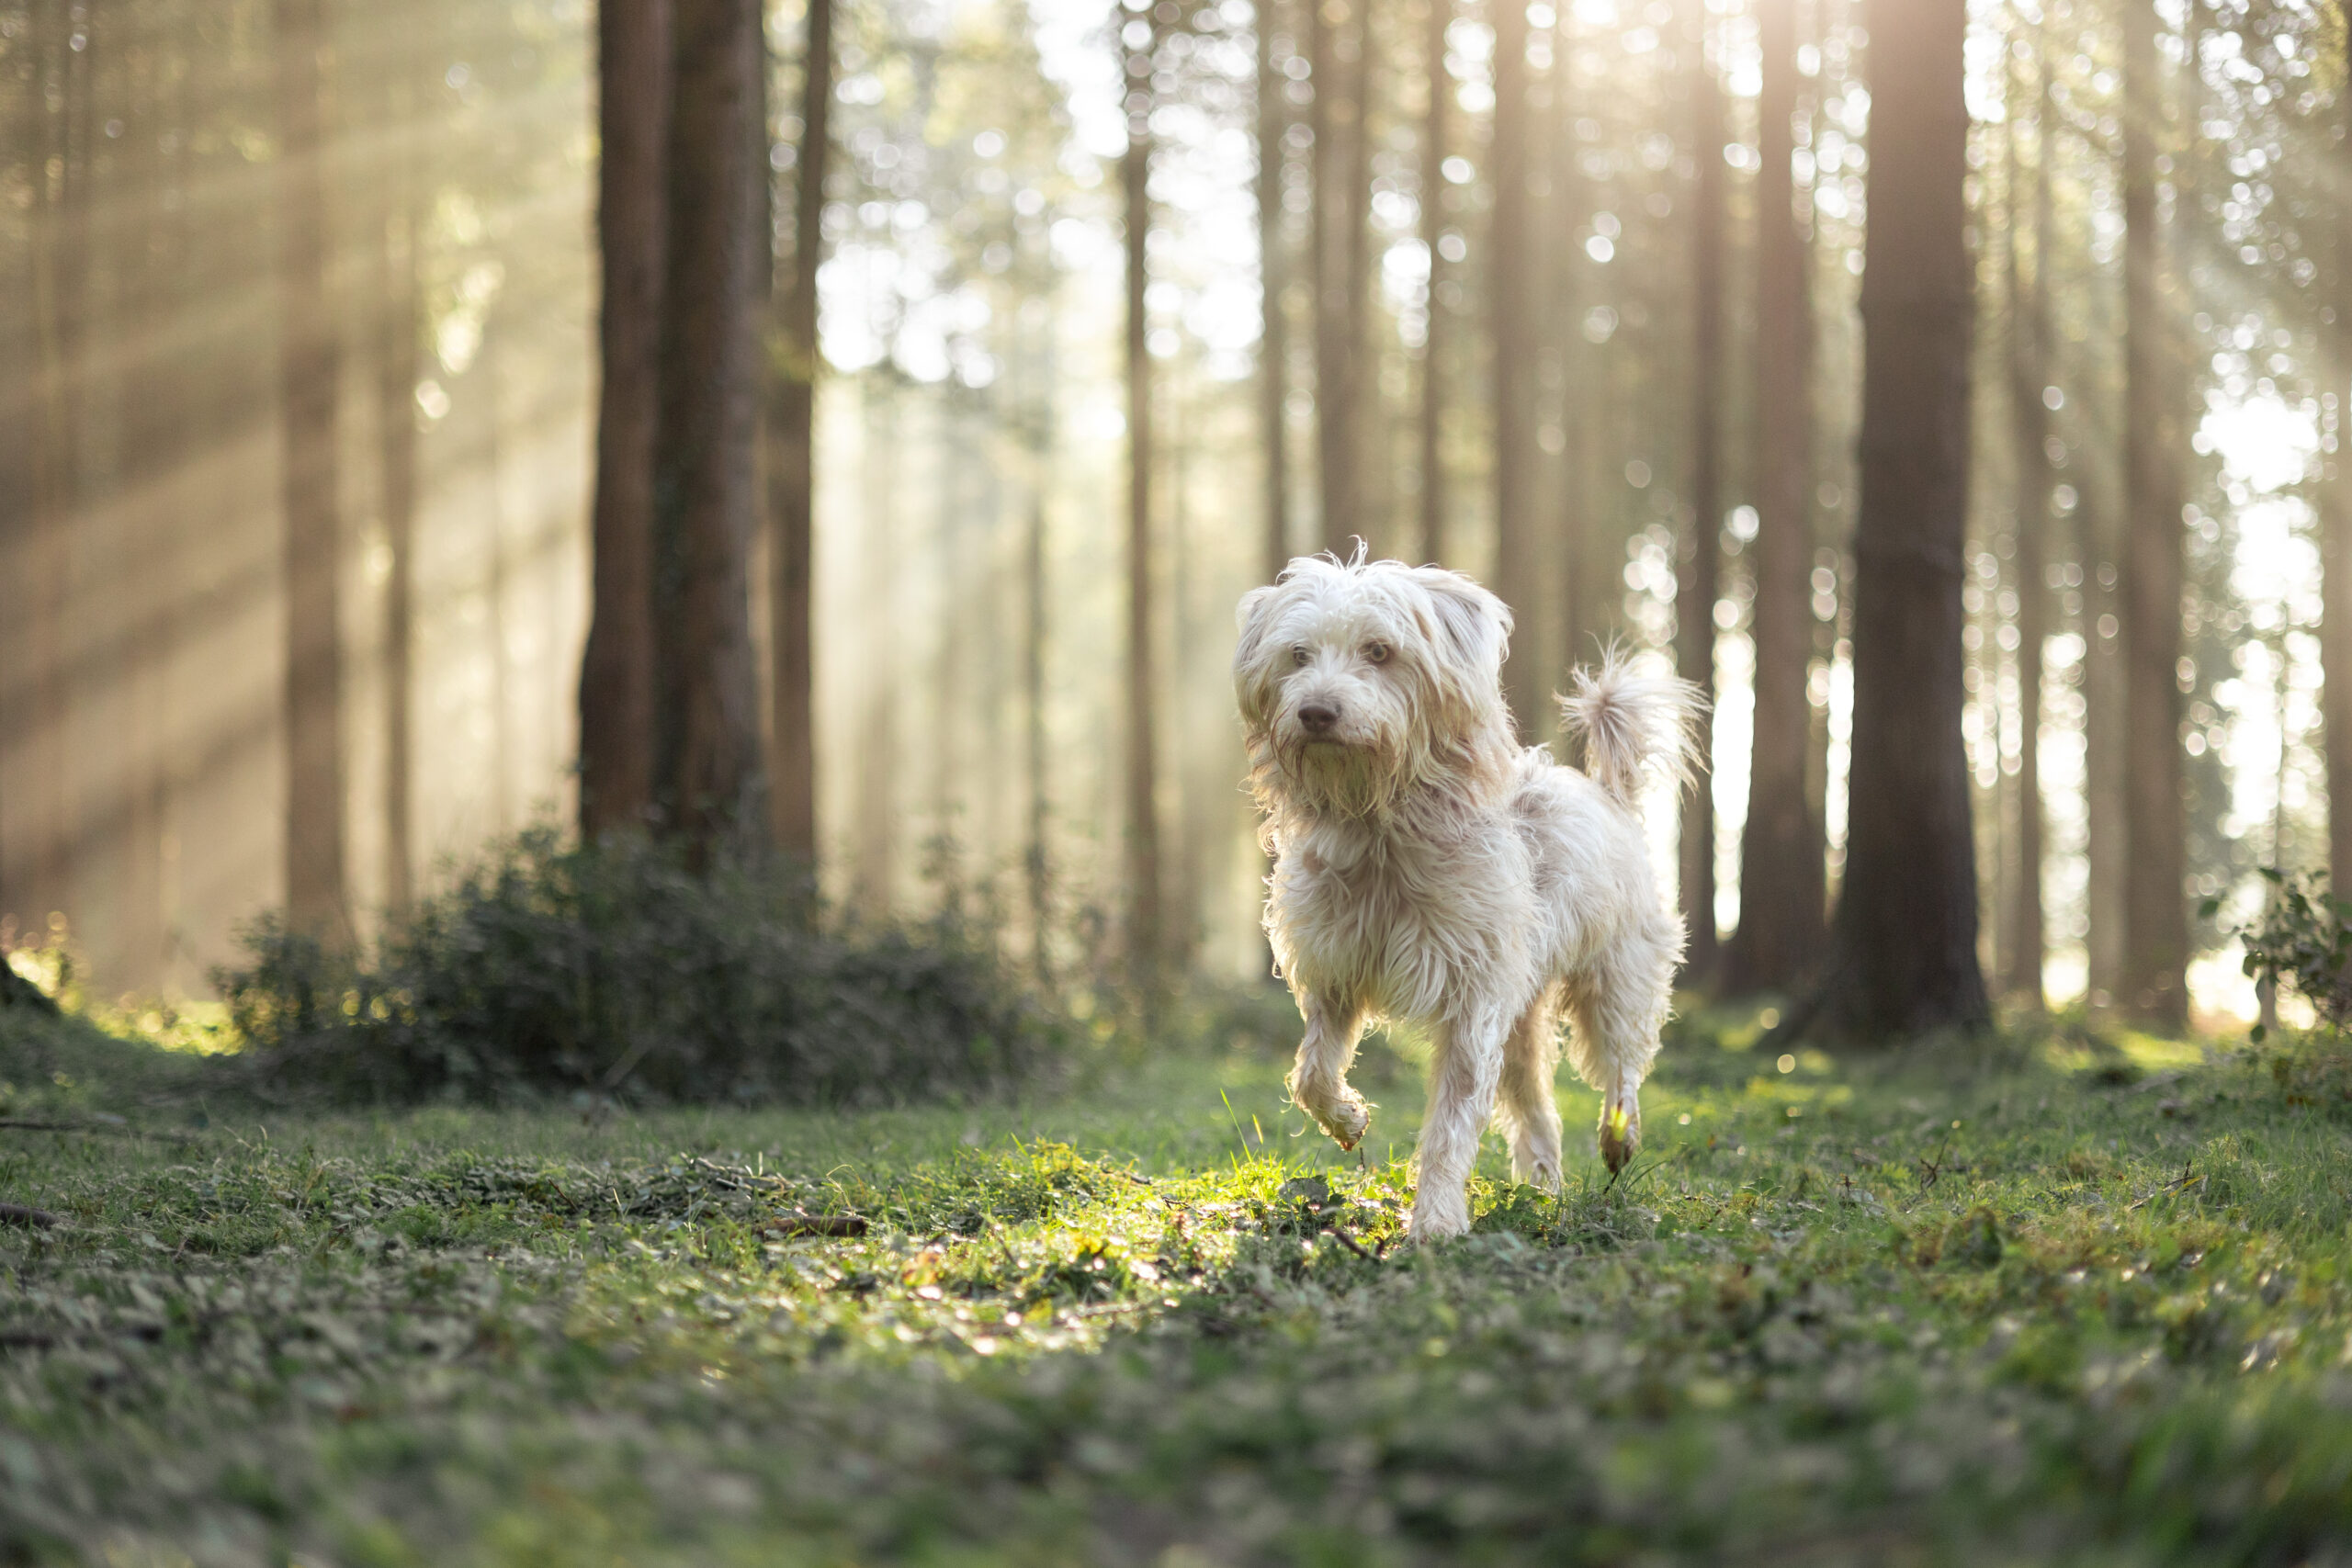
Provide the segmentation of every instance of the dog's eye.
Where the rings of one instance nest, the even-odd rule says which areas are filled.
[[[1369,661],[1376,665],[1385,663],[1391,656],[1391,647],[1384,641],[1374,641],[1365,646],[1364,656]]]
[[[1310,652],[1306,645],[1295,645],[1292,650],[1295,665],[1303,667],[1308,663],[1310,659]]]

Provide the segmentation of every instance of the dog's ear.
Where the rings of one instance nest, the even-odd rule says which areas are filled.
[[[1279,591],[1277,586],[1261,586],[1246,592],[1239,602],[1237,612],[1237,624],[1239,635],[1234,660],[1237,670],[1257,659],[1271,616],[1271,608]]]
[[[1236,695],[1245,722],[1253,732],[1266,728],[1272,695],[1264,667],[1265,645],[1273,621],[1273,608],[1281,591],[1278,585],[1255,588],[1241,597],[1237,613],[1238,637],[1233,659]]]
[[[1498,679],[1501,666],[1508,656],[1510,637],[1515,626],[1510,609],[1496,595],[1464,574],[1436,567],[1413,568],[1411,578],[1428,594],[1430,612],[1437,623],[1433,633],[1443,638],[1452,656],[1490,681]]]

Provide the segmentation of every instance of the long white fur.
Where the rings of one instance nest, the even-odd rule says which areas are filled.
[[[1561,702],[1573,733],[1582,736],[1591,775],[1555,763],[1546,748],[1519,745],[1498,680],[1513,622],[1501,600],[1458,572],[1363,558],[1304,557],[1241,601],[1234,671],[1265,841],[1274,859],[1264,925],[1306,1026],[1289,1082],[1293,1099],[1346,1149],[1361,1141],[1373,1110],[1345,1080],[1363,1028],[1378,1020],[1425,1025],[1434,1044],[1429,1113],[1421,1132],[1412,1232],[1425,1242],[1462,1234],[1469,1224],[1465,1183],[1489,1121],[1510,1141],[1514,1177],[1555,1190],[1560,1179],[1560,1122],[1552,1089],[1565,1014],[1569,1063],[1604,1095],[1600,1150],[1613,1170],[1628,1160],[1639,1138],[1638,1089],[1657,1051],[1685,934],[1652,874],[1637,803],[1643,774],[1658,765],[1678,775],[1690,767],[1698,688],[1611,653]],[[1329,731],[1313,735],[1298,716],[1308,705],[1338,710]]]

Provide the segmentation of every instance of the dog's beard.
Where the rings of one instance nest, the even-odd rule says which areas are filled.
[[[1277,748],[1282,771],[1290,781],[1294,795],[1303,803],[1329,814],[1357,817],[1375,815],[1390,807],[1400,793],[1402,784],[1393,749],[1377,743],[1341,743],[1292,739]]]

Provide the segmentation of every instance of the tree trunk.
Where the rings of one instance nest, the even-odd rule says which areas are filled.
[[[38,13],[18,46],[29,53],[29,64],[0,85],[0,124],[6,127],[0,175],[21,183],[33,198],[21,228],[22,243],[0,247],[0,919],[15,919],[20,928],[37,918],[28,897],[31,870],[23,776],[34,756],[29,680],[39,667],[33,630],[38,597],[32,579],[38,533],[44,522],[38,478],[44,423],[40,399],[42,322],[36,306],[45,271],[36,254],[44,238],[41,216],[45,201],[46,84]]]
[[[2178,438],[2177,380],[2161,277],[2162,257],[2156,214],[2156,144],[2165,118],[2154,6],[2134,3],[2124,7],[2123,187],[2126,299],[2125,545],[2120,562],[2127,728],[2124,967],[2120,999],[2132,1016],[2158,1028],[2186,1027],[2188,934],[2183,882],[2186,829],[2179,729],[2183,700],[2178,681],[2184,547],[2177,459],[2172,448]]]
[[[2045,819],[2039,774],[2039,744],[2049,591],[2045,543],[2052,481],[2045,447],[2050,427],[2043,400],[2050,332],[2049,261],[2054,222],[2051,190],[2049,123],[2053,111],[2047,59],[2037,48],[2041,89],[2036,107],[2032,276],[2029,287],[2019,262],[2019,241],[2026,230],[2018,190],[2022,178],[2013,130],[2009,144],[2009,226],[2007,287],[2011,330],[2010,386],[2016,475],[2015,578],[2018,601],[2018,680],[2022,746],[2018,774],[2017,873],[2011,891],[2007,990],[2038,1011],[2044,1006],[2043,971],[2046,951],[2042,900]]]
[[[1370,186],[1370,118],[1375,37],[1370,23],[1370,0],[1352,0],[1354,57],[1347,73],[1348,130],[1340,215],[1345,243],[1339,259],[1343,284],[1338,294],[1344,312],[1335,323],[1344,344],[1345,407],[1334,414],[1341,431],[1343,459],[1347,463],[1346,510],[1342,514],[1343,529],[1330,539],[1331,547],[1341,553],[1359,538],[1368,543],[1379,533],[1376,501],[1386,499],[1368,492],[1367,437],[1382,412],[1377,389],[1377,367],[1370,333],[1374,282],[1371,267]]]
[[[1962,739],[1962,565],[1967,501],[1973,262],[1964,240],[1967,117],[1962,93],[1966,8],[1961,0],[1871,0],[1871,135],[1867,265],[1860,305],[1866,330],[1853,641],[1854,701],[1849,852],[1829,965],[1816,1016],[1831,1035],[1874,1042],[1943,1027],[1983,1028],[1991,1015],[1977,955],[1978,910],[1969,778]]]
[[[114,392],[120,408],[119,513],[137,532],[120,536],[119,672],[109,672],[129,698],[119,743],[124,806],[113,949],[119,985],[159,991],[172,942],[165,905],[167,812],[172,774],[172,676],[185,620],[180,592],[191,541],[176,523],[185,500],[177,483],[191,448],[187,424],[193,387],[188,355],[173,329],[185,307],[189,232],[186,209],[186,140],[167,133],[187,123],[185,76],[172,68],[172,40],[159,36],[151,47],[132,53],[118,162],[123,280],[114,336],[128,370]]]
[[[2334,275],[2327,297],[2335,301],[2332,373],[2338,395],[2335,451],[2328,456],[2320,494],[2320,526],[2323,560],[2322,688],[2324,773],[2328,798],[2328,869],[2335,897],[2352,897],[2352,403],[2343,396],[2352,378],[2352,201],[2337,199],[2329,260]],[[2335,111],[2340,138],[2332,166],[2338,173],[2352,169],[2352,91],[2338,89]],[[2352,74],[2352,4],[2340,6],[2338,21],[2346,43],[2343,71]]]
[[[489,772],[490,823],[496,835],[505,835],[515,828],[520,790],[514,764],[516,756],[512,645],[508,632],[510,549],[503,483],[505,447],[502,392],[504,330],[495,304],[484,315],[472,379],[481,412],[474,423],[481,441],[481,469],[487,480],[487,496],[476,524],[485,549],[481,656],[489,675],[487,699],[492,755]]]
[[[322,935],[346,933],[340,626],[340,542],[337,449],[338,348],[329,292],[323,129],[325,32],[320,0],[277,0],[277,83],[279,119],[280,310],[286,621],[286,898],[289,921]]]
[[[808,0],[805,28],[800,141],[796,174],[792,265],[789,282],[778,301],[779,329],[771,398],[775,429],[768,476],[774,536],[771,563],[773,728],[775,750],[775,824],[778,847],[813,866],[817,852],[812,633],[814,435],[815,391],[822,357],[818,334],[818,272],[822,258],[824,188],[830,154],[830,107],[833,93],[832,0]]]
[[[380,174],[383,202],[378,253],[380,287],[378,321],[378,444],[389,567],[384,599],[384,898],[395,913],[408,909],[413,897],[413,557],[417,457],[415,389],[418,375],[420,329],[413,153],[411,147],[414,98],[405,70],[388,73],[383,96],[387,164]]]
[[[2121,604],[2117,589],[2120,524],[2107,494],[2079,481],[2076,537],[2085,570],[2083,629],[2086,644],[2084,693],[2086,701],[2086,951],[2087,1003],[2094,1012],[2106,1012],[2121,993],[2125,941],[2124,886],[2127,857],[2125,669],[2120,632]]]
[[[1151,639],[1154,615],[1151,540],[1152,398],[1147,317],[1148,244],[1151,210],[1148,186],[1151,154],[1149,84],[1159,34],[1157,25],[1147,21],[1148,39],[1127,53],[1127,146],[1122,163],[1125,248],[1125,355],[1129,471],[1126,554],[1126,739],[1125,790],[1127,888],[1127,951],[1131,983],[1148,1010],[1160,987],[1162,900],[1155,748],[1155,684]]]
[[[1532,225],[1540,239],[1530,244],[1530,264],[1544,269],[1530,329],[1540,346],[1534,399],[1537,421],[1557,425],[1562,450],[1546,464],[1541,455],[1529,460],[1549,470],[1552,526],[1539,530],[1555,595],[1547,626],[1521,628],[1521,653],[1532,656],[1530,672],[1547,691],[1565,671],[1599,645],[1595,636],[1612,621],[1622,567],[1601,557],[1618,547],[1604,541],[1615,532],[1608,499],[1618,493],[1610,455],[1616,447],[1615,358],[1608,346],[1589,344],[1581,333],[1584,308],[1611,295],[1607,272],[1586,254],[1579,234],[1592,216],[1591,185],[1581,169],[1575,127],[1573,64],[1577,43],[1575,9],[1555,10],[1549,82],[1532,91],[1531,159],[1531,209],[1541,215]],[[1557,402],[1547,395],[1556,382]],[[1533,166],[1540,154],[1548,167]]]
[[[661,342],[661,408],[654,467],[657,657],[664,739],[656,791],[668,825],[702,858],[723,838],[755,842],[765,836],[767,807],[757,705],[757,677],[749,624],[749,549],[757,506],[754,478],[758,405],[755,352],[767,246],[762,14],[753,0],[677,0],[673,12],[675,51],[668,157],[668,246]]]
[[[656,770],[654,463],[662,398],[661,342],[667,221],[664,203],[672,61],[670,0],[599,0],[600,63],[598,237],[604,271],[599,328],[601,367],[592,534],[592,615],[580,686],[580,822],[586,837],[652,825]]]
[[[1026,808],[1024,857],[1031,929],[1033,974],[1041,985],[1051,983],[1054,912],[1051,855],[1048,839],[1051,804],[1046,704],[1046,665],[1048,629],[1048,577],[1046,529],[1047,446],[1041,417],[1031,453],[1027,502],[1028,509],[1023,555],[1025,616],[1023,667]]]
[[[1421,152],[1421,230],[1429,265],[1419,408],[1419,560],[1442,563],[1447,547],[1442,442],[1443,411],[1443,348],[1447,341],[1439,293],[1445,180],[1442,170],[1447,149],[1450,81],[1445,66],[1448,28],[1454,16],[1452,0],[1430,0],[1425,48],[1428,96]]]
[[[1495,8],[1495,105],[1489,158],[1493,189],[1487,243],[1493,418],[1496,549],[1493,589],[1511,607],[1523,639],[1537,640],[1542,603],[1540,560],[1528,495],[1530,415],[1532,388],[1526,332],[1532,316],[1527,288],[1529,197],[1525,8],[1509,3]],[[1538,736],[1546,730],[1547,671],[1524,649],[1503,667],[1505,696],[1523,738]]]
[[[1812,634],[1810,572],[1812,564],[1809,291],[1807,243],[1793,209],[1792,121],[1797,98],[1795,0],[1759,0],[1758,25],[1762,66],[1758,105],[1761,162],[1757,185],[1758,535],[1755,543],[1755,705],[1748,814],[1742,840],[1741,919],[1729,953],[1727,979],[1736,990],[1789,990],[1807,978],[1824,945],[1825,873],[1822,831],[1807,805],[1806,771],[1812,714],[1806,688]]]
[[[37,17],[34,59],[40,76],[33,113],[39,117],[33,224],[33,308],[38,337],[37,440],[32,461],[33,512],[25,553],[28,569],[18,591],[26,606],[25,727],[15,738],[29,755],[28,789],[14,808],[31,842],[16,897],[35,942],[46,940],[47,917],[69,902],[74,827],[68,781],[67,617],[72,530],[81,497],[87,305],[90,157],[87,103],[97,39],[85,32],[81,50],[70,44],[84,24],[65,0],[49,0]]]
[[[1261,335],[1259,371],[1261,442],[1262,447],[1263,580],[1271,583],[1290,559],[1289,474],[1286,428],[1289,336],[1285,296],[1289,268],[1282,190],[1290,114],[1284,96],[1288,83],[1276,65],[1273,46],[1276,0],[1260,0],[1257,13],[1258,96],[1258,163],[1255,186],[1261,271]]]
[[[1340,2],[1309,6],[1313,86],[1313,231],[1318,478],[1323,547],[1345,558],[1351,539],[1364,529],[1357,449],[1367,183],[1363,175],[1363,71],[1370,45],[1360,0],[1351,6]]]
[[[1724,112],[1721,85],[1706,57],[1707,10],[1696,5],[1697,28],[1690,42],[1695,182],[1691,224],[1692,307],[1690,525],[1683,544],[1677,595],[1677,660],[1682,674],[1713,696],[1716,635],[1713,610],[1720,594],[1720,383],[1724,343],[1722,282],[1724,195]],[[1715,843],[1711,777],[1703,772],[1682,800],[1679,905],[1689,933],[1685,984],[1711,982],[1718,961],[1714,902]],[[1713,715],[1712,702],[1699,718],[1701,755],[1712,759]]]
[[[900,807],[900,729],[899,702],[903,672],[903,640],[891,628],[902,549],[897,521],[902,510],[900,457],[907,429],[899,387],[891,379],[862,376],[857,383],[864,423],[861,502],[859,609],[862,633],[860,732],[852,753],[857,769],[852,815],[852,900],[862,911],[878,916],[890,908],[898,886],[897,831]]]

